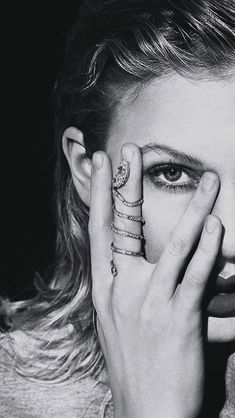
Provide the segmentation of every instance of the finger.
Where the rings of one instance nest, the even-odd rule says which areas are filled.
[[[176,297],[177,302],[188,311],[200,311],[202,300],[208,280],[216,259],[221,241],[222,227],[220,220],[216,216],[210,215],[206,219],[205,223],[198,247],[191,261],[188,266]]]
[[[162,290],[168,297],[172,297],[179,279],[179,276],[185,266],[187,258],[200,235],[206,217],[211,211],[218,192],[219,183],[219,179],[217,175],[213,173],[205,173],[202,178],[200,184],[188,206],[183,216],[170,237],[168,241],[161,257],[156,267],[157,278],[158,277],[162,278],[159,284],[162,284],[163,289]]]
[[[104,152],[100,151],[95,153],[94,153],[92,161],[92,170],[90,206],[89,229],[91,256],[92,280],[94,297],[98,297],[106,292],[112,279],[112,276],[110,272],[110,260],[112,256],[110,248],[112,237],[110,229],[110,224],[113,218],[112,205],[111,185],[112,173],[111,165],[109,157]]]
[[[141,237],[142,233],[142,227],[141,222],[123,218],[120,214],[125,214],[133,216],[141,216],[142,211],[140,203],[138,206],[130,207],[126,206],[121,199],[114,194],[114,203],[116,209],[119,213],[119,217],[116,211],[114,214],[113,237],[113,243],[115,247],[138,253],[142,251],[142,241]],[[130,165],[130,173],[127,182],[121,187],[115,190],[128,202],[135,202],[142,198],[142,157],[139,148],[133,144],[125,144],[122,149],[122,159],[128,161]],[[118,264],[119,262],[123,263],[123,256],[119,254],[115,253],[113,255]],[[130,232],[132,236],[127,236]],[[129,259],[131,257],[125,256]]]

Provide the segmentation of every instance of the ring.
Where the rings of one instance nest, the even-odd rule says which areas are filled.
[[[131,207],[135,207],[140,205],[143,204],[144,199],[142,198],[134,202],[130,202],[126,200],[125,199],[117,190],[113,189],[113,194],[115,194],[126,206]]]
[[[111,259],[110,263],[111,269],[111,273],[114,279],[116,277],[118,273],[117,270],[117,269],[113,261],[113,259]]]
[[[119,164],[116,171],[115,175],[112,181],[113,187],[118,188],[122,187],[127,181],[129,177],[130,173],[130,163],[126,160],[122,160]]]
[[[122,249],[115,247],[113,243],[111,243],[111,249],[112,251],[122,255],[126,255],[131,256],[140,257],[144,255],[144,253],[142,252],[136,252],[128,250]]]
[[[114,203],[112,207],[114,212],[118,217],[119,217],[123,219],[127,219],[132,221],[139,222],[142,224],[145,224],[145,221],[143,216],[141,216],[129,215],[121,212],[116,209],[115,205]]]
[[[114,225],[114,224],[113,222],[110,227],[113,232],[123,236],[132,238],[142,240],[144,239],[144,236],[140,234],[136,234],[128,231],[122,230],[118,228]]]

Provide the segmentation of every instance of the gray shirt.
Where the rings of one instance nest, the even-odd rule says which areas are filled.
[[[104,370],[96,380],[91,377],[87,377],[80,380],[75,376],[65,382],[47,385],[37,382],[33,382],[18,375],[7,366],[10,360],[9,355],[5,352],[4,343],[0,349],[0,380],[1,384],[0,393],[0,418],[27,418],[31,417],[40,418],[46,417],[61,418],[113,418],[114,416],[111,392],[108,383],[107,373]],[[226,376],[227,399],[224,407],[220,414],[220,418],[235,418],[235,353],[229,358]]]

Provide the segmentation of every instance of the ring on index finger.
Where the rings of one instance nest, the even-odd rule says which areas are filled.
[[[135,238],[133,239],[143,240],[144,238],[145,237],[141,234],[137,234],[124,230],[117,228],[113,222],[112,223],[110,227],[113,232],[122,236],[126,237]]]
[[[120,193],[121,192],[119,192],[113,188],[113,194],[119,198],[126,206],[131,207],[135,207],[140,205],[143,204],[143,198],[141,198],[134,202],[130,202],[125,199]]]
[[[113,195],[119,199],[125,205],[131,208],[134,207],[139,206],[143,204],[143,197],[133,202],[127,201],[117,189],[125,185],[129,178],[130,174],[130,163],[126,160],[122,160],[119,164],[117,168],[115,176],[112,181],[112,189]],[[111,229],[114,233],[124,237],[132,238],[136,240],[142,240],[145,238],[142,234],[120,229],[112,221]],[[143,252],[139,251],[133,251],[117,247],[112,241],[111,248],[112,252],[117,253],[123,255],[127,255],[136,257],[143,256]],[[130,215],[117,211],[114,203],[113,208],[115,214],[122,218],[139,222],[144,224],[144,220],[142,216]],[[114,272],[114,264],[112,260],[111,269],[113,275]]]
[[[130,163],[126,160],[122,160],[119,164],[116,171],[115,175],[112,181],[113,188],[117,188],[115,189],[122,187],[127,181],[130,175]]]

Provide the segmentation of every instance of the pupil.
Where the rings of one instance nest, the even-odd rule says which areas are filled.
[[[170,181],[173,182],[174,182],[180,179],[181,175],[182,175],[182,171],[179,169],[173,168],[171,168],[167,170],[164,174],[165,178]]]

